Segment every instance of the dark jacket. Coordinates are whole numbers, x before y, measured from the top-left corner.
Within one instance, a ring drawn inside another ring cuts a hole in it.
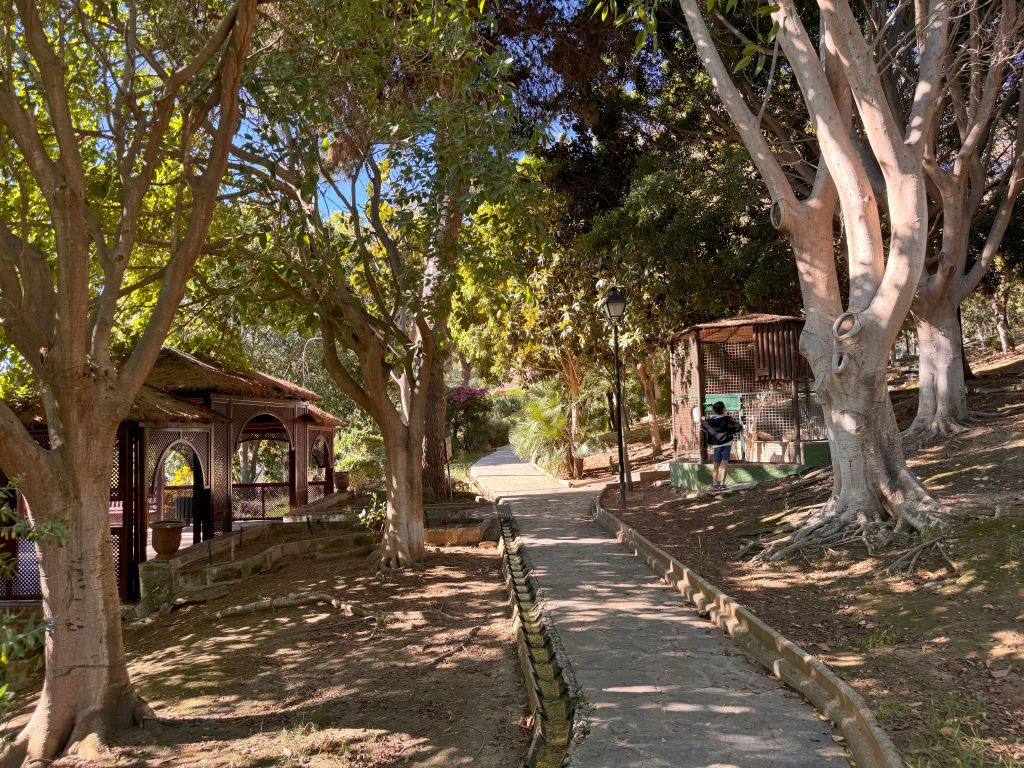
[[[700,424],[708,446],[718,446],[728,444],[732,441],[734,435],[742,431],[742,425],[728,415],[712,415]]]

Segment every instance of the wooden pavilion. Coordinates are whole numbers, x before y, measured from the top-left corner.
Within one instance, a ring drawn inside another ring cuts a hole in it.
[[[315,393],[290,382],[258,371],[233,369],[211,360],[166,347],[117,433],[111,487],[110,519],[113,554],[122,599],[138,598],[138,564],[148,558],[148,524],[157,520],[175,517],[186,521],[186,544],[202,541],[226,532],[241,521],[281,517],[297,507],[319,499],[333,491],[333,433],[343,422],[315,405],[319,398]],[[282,479],[240,482],[235,454],[244,443],[259,440],[280,441],[287,448]],[[17,555],[18,565],[14,580],[0,582],[0,600],[32,600],[41,597],[34,544],[26,539],[5,543],[9,554]],[[173,453],[188,467],[191,484],[167,484],[164,466]],[[40,413],[21,412],[36,440],[45,445],[49,439]],[[21,515],[27,514],[23,500],[17,500]]]

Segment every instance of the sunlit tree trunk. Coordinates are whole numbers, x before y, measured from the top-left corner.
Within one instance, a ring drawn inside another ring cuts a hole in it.
[[[112,732],[140,723],[151,711],[133,690],[126,667],[120,627],[121,603],[114,577],[109,514],[112,452],[96,446],[113,446],[116,428],[106,411],[98,418],[90,418],[84,408],[79,419],[71,425],[51,427],[51,439],[62,447],[47,457],[48,471],[28,471],[20,484],[34,524],[57,518],[65,519],[70,539],[64,544],[42,542],[38,545],[43,599],[43,616],[52,628],[46,639],[46,661],[40,700],[29,722],[0,762],[4,766],[18,766],[35,755],[56,755],[68,750],[88,758],[102,758],[105,742]],[[97,402],[88,389],[80,393],[83,402]]]
[[[652,378],[649,373],[645,362],[639,362],[636,367],[644,389],[645,401],[647,406],[650,441],[652,449],[652,456],[657,457],[661,455],[662,449],[661,438],[657,415],[657,396]]]
[[[422,560],[425,554],[422,466],[422,452],[423,436],[422,429],[411,428],[401,424],[394,424],[382,432],[386,461],[386,483],[387,513],[381,549],[382,561],[387,567],[396,568],[414,564]]]
[[[75,4],[38,5],[30,0],[19,0],[6,11],[8,64],[23,69],[0,81],[0,121],[6,136],[0,176],[17,179],[26,205],[33,188],[48,218],[41,238],[32,236],[39,223],[21,218],[10,205],[0,213],[0,314],[6,342],[16,348],[33,373],[48,432],[49,448],[38,447],[6,403],[0,403],[0,471],[19,478],[34,524],[63,518],[71,537],[63,548],[45,540],[39,543],[43,612],[53,628],[46,641],[43,690],[27,726],[5,747],[0,766],[48,765],[66,751],[98,757],[109,734],[137,721],[149,711],[131,687],[121,636],[120,607],[109,533],[110,488],[115,434],[153,367],[185,291],[186,283],[208,235],[239,116],[238,93],[256,19],[256,2],[241,0],[231,6],[193,60],[179,61],[178,53],[151,49],[142,57],[141,27],[134,9],[118,12],[116,21]],[[174,225],[171,244],[160,250],[156,300],[149,302],[127,357],[111,354],[122,301],[137,289],[126,277],[135,261],[142,227],[152,236],[164,231],[149,197],[159,166],[166,170],[159,197],[165,203],[178,193],[184,215]],[[78,119],[83,102],[96,111],[89,117],[115,138],[90,144],[93,134]],[[61,54],[63,45],[80,49],[91,68],[69,68]],[[201,101],[181,91],[195,77],[203,78]],[[101,176],[109,181],[100,192],[90,180]],[[145,71],[155,61],[161,69]]]
[[[811,366],[827,426],[835,476],[832,499],[793,534],[773,543],[761,555],[767,558],[781,557],[806,544],[839,541],[852,529],[869,530],[873,524],[888,520],[903,529],[931,530],[941,523],[936,503],[905,465],[886,386],[887,356],[902,326],[924,266],[927,215],[923,162],[924,142],[934,133],[935,83],[940,76],[941,41],[921,63],[921,78],[929,87],[918,90],[910,122],[915,126],[910,140],[887,107],[872,52],[847,1],[819,5],[822,26],[819,45],[812,41],[792,0],[780,0],[773,13],[781,46],[796,77],[819,142],[821,156],[810,193],[799,199],[721,56],[697,0],[681,0],[684,14],[700,55],[722,101],[773,197],[772,221],[793,244],[806,318],[800,347]],[[878,205],[861,153],[852,140],[854,108],[860,115],[864,141],[884,174],[890,232],[884,237]],[[850,289],[844,309],[836,270],[834,223],[837,205],[841,207]],[[943,41],[947,22],[940,8],[929,34]]]
[[[1006,354],[1011,351],[1015,350],[1015,341],[1011,331],[1007,309],[1006,296],[1001,286],[999,287],[990,299],[990,306],[993,314],[1002,352]]]

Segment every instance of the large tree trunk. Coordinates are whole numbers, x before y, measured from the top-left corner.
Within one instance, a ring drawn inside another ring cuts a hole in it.
[[[567,467],[567,473],[570,478],[577,478],[582,475],[577,464],[576,452],[577,447],[581,420],[580,405],[580,396],[583,380],[583,375],[578,365],[571,355],[563,353],[560,359],[560,368],[569,398],[569,419],[567,441],[565,452],[565,460]]]
[[[423,497],[427,503],[449,498],[450,492],[447,474],[446,427],[447,411],[447,390],[444,379],[444,364],[439,355],[435,356],[429,379],[426,406],[425,432],[423,442]]]
[[[1006,303],[1006,297],[1001,288],[998,288],[990,299],[990,304],[993,314],[1002,352],[1005,354],[1015,349],[1015,342],[1010,327]]]
[[[886,326],[862,312],[841,312],[836,274],[819,256],[831,249],[831,221],[822,215],[810,217],[806,223],[789,235],[798,263],[807,318],[799,347],[810,364],[827,429],[833,468],[833,489],[831,499],[794,532],[773,542],[757,557],[769,560],[781,559],[808,545],[820,546],[838,543],[857,531],[867,534],[882,524],[929,534],[940,529],[942,521],[939,505],[907,466],[886,382],[888,351],[899,333],[903,320],[893,316]]]
[[[961,326],[958,321],[956,308],[947,301],[916,305],[913,315],[916,324],[919,349],[919,397],[917,414],[906,434],[912,438],[951,434],[962,430],[973,422],[967,403]]]
[[[261,441],[257,440],[248,440],[240,444],[240,474],[242,483],[256,483],[258,480],[258,468],[259,452]]]
[[[907,466],[887,388],[884,360],[877,360],[875,354],[869,353],[857,361],[852,354],[846,354],[846,370],[826,376],[827,383],[817,389],[833,434],[832,446],[834,467],[838,468],[833,495],[833,515],[859,525],[890,519],[904,530],[925,530],[937,523],[930,515],[939,508]]]
[[[758,557],[767,560],[777,560],[792,554],[808,544],[826,546],[847,539],[853,530],[866,534],[890,525],[901,531],[917,531],[928,537],[941,530],[943,521],[938,504],[907,466],[886,383],[886,345],[878,338],[882,333],[863,331],[861,340],[845,337],[830,350],[820,343],[822,338],[805,329],[800,346],[811,363],[817,393],[830,437],[829,442],[834,473],[832,498],[793,533],[771,543]]]
[[[472,364],[464,355],[460,354],[459,355],[461,381],[462,387],[469,387],[472,380]]]
[[[653,381],[644,362],[639,362],[636,367],[644,389],[645,399],[648,414],[650,441],[652,449],[652,456],[657,457],[661,455],[662,447],[657,415],[657,396]]]
[[[152,712],[134,692],[128,674],[121,635],[120,600],[116,584],[110,537],[109,506],[114,434],[105,424],[86,430],[79,425],[77,437],[67,435],[63,449],[56,483],[34,476],[26,477],[20,488],[25,495],[33,523],[65,517],[70,537],[65,545],[39,542],[44,618],[53,630],[46,637],[46,660],[42,693],[30,720],[0,761],[5,768],[36,759],[47,762],[67,751],[88,758],[100,758],[109,734],[138,723]]]
[[[399,568],[414,564],[422,560],[425,554],[425,544],[422,469],[422,435],[420,431],[401,425],[383,431],[386,466],[386,494],[387,506],[381,553],[382,565],[387,568]]]

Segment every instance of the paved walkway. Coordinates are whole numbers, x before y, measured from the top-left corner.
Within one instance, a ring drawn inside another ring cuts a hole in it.
[[[590,519],[595,490],[564,488],[504,448],[476,463],[473,474],[494,495],[511,504],[543,606],[556,629],[589,709],[589,734],[574,749],[572,765],[582,768],[670,767],[675,768],[808,768],[849,766],[834,743],[830,725],[814,717],[812,708],[796,694],[778,684],[744,656],[715,626],[697,616],[686,602]]]

